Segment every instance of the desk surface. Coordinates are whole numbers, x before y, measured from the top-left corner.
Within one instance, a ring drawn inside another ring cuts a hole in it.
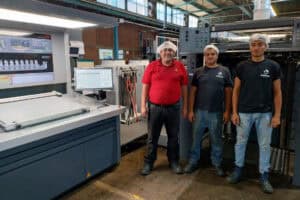
[[[123,112],[125,109],[124,107],[117,105],[111,105],[100,107],[97,102],[87,97],[71,96],[66,95],[64,98],[74,102],[74,105],[85,107],[88,107],[91,111],[83,114],[70,117],[49,122],[42,124],[13,131],[5,132],[0,129],[0,151],[4,151],[15,147],[48,137],[83,126],[116,116]],[[14,113],[17,114],[18,110],[13,110]]]

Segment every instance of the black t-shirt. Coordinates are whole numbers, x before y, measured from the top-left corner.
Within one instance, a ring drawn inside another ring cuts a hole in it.
[[[239,98],[238,111],[244,113],[253,113],[257,112],[261,113],[268,112],[272,112],[273,108],[273,81],[279,79],[281,73],[279,64],[269,59],[266,59],[260,62],[254,62],[250,60],[244,61],[238,64],[237,68],[236,75],[241,81],[241,85],[240,94]]]
[[[201,110],[206,110],[210,112],[224,112],[224,91],[225,87],[232,87],[232,82],[231,75],[228,69],[222,66],[219,66],[215,68],[201,67],[194,73],[192,81],[192,86],[196,86],[197,90],[194,108],[197,108]]]

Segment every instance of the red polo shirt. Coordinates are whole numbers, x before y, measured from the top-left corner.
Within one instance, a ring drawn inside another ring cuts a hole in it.
[[[144,74],[142,81],[143,84],[149,84],[149,99],[151,103],[157,104],[168,105],[176,103],[180,99],[181,93],[181,85],[188,85],[188,80],[187,73],[185,69],[183,64],[176,60],[173,61],[171,66],[164,66],[161,62],[161,60],[157,60],[150,63],[147,67]]]

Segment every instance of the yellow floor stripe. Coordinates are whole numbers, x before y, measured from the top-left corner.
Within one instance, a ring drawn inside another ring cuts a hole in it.
[[[126,192],[123,191],[117,188],[111,186],[100,181],[95,181],[94,184],[95,185],[100,188],[103,189],[105,189],[112,193],[116,194],[120,196],[129,200],[143,200],[145,199],[139,196],[140,195],[133,194]]]

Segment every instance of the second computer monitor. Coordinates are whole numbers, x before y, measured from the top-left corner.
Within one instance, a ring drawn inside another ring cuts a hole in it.
[[[75,89],[76,91],[85,90],[108,90],[113,89],[113,83],[112,68],[89,68],[87,69],[75,68],[74,72],[75,84]]]

